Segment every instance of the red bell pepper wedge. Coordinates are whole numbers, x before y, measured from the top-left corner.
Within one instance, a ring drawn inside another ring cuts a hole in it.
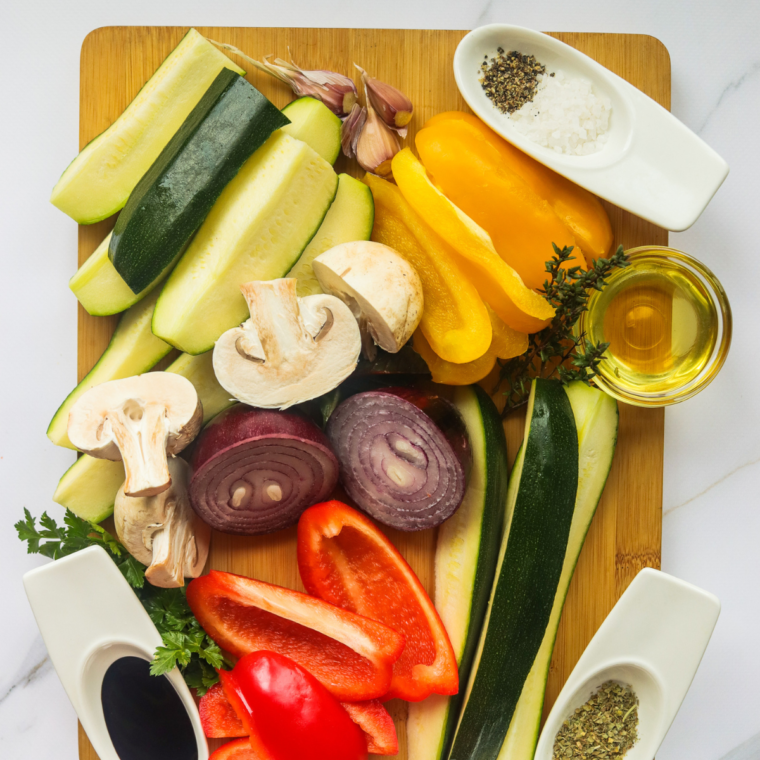
[[[236,575],[212,570],[209,574],[195,579],[187,587],[187,599],[191,610],[209,636],[222,648],[238,657],[260,650],[269,650],[290,657],[312,674],[340,701],[360,701],[381,697],[390,687],[393,665],[404,648],[404,637],[385,625],[299,592]]]
[[[313,675],[289,658],[273,652],[257,651],[243,657],[236,664],[233,670],[219,672],[225,692],[243,720],[251,728],[250,747],[272,760],[367,760],[367,745],[363,731],[354,723],[338,701]]]
[[[364,515],[336,500],[309,507],[301,516],[298,526],[298,565],[307,592],[335,605],[381,622],[403,634],[407,644],[394,666],[390,689],[383,699],[400,698],[412,702],[422,700],[434,693],[448,695],[457,694],[459,683],[456,659],[449,638],[433,604],[416,575],[385,535]]]
[[[209,760],[268,760],[268,758],[262,756],[252,749],[251,744],[248,738],[241,738],[227,743],[217,749],[210,755]]]
[[[364,731],[368,753],[380,755],[394,755],[398,753],[398,739],[393,719],[379,700],[351,703],[341,703],[351,719]],[[248,736],[248,732],[229,701],[221,683],[217,683],[200,699],[199,710],[205,735],[209,738],[228,738]]]
[[[227,738],[248,737],[248,733],[225,694],[221,683],[217,683],[209,689],[201,699],[198,706],[202,728],[207,738]]]
[[[367,743],[367,749],[369,753],[379,755],[396,755],[399,749],[397,733],[393,719],[379,700],[353,703],[341,703],[352,719],[364,732]]]

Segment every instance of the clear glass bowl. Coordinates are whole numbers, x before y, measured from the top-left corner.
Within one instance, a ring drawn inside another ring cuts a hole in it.
[[[661,263],[689,274],[700,284],[704,295],[711,303],[716,323],[716,335],[712,351],[699,372],[682,385],[649,392],[643,389],[635,391],[620,384],[609,360],[603,360],[600,365],[600,374],[593,381],[596,386],[623,402],[642,407],[659,407],[681,402],[693,396],[709,384],[719,372],[725,361],[731,344],[732,328],[731,310],[725,291],[713,273],[699,261],[683,252],[663,246],[642,246],[625,251],[630,260],[643,264],[650,262],[654,264]],[[594,293],[589,300],[588,311],[582,315],[576,327],[576,334],[586,334],[590,323],[603,317],[594,311],[595,307],[600,308],[601,293]],[[632,276],[632,266],[613,272],[609,279],[606,288],[626,277]]]

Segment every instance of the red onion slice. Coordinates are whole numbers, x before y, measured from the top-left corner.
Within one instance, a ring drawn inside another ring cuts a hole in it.
[[[193,474],[190,485],[190,499],[196,512],[208,525],[221,532],[245,535],[266,533],[293,526],[306,508],[327,498],[337,483],[338,463],[324,434],[311,421],[292,413],[257,409],[238,403],[219,415],[205,428],[198,440],[192,458]]]
[[[381,523],[405,531],[420,530],[437,526],[453,514],[463,499],[471,457],[469,442],[464,424],[456,409],[445,399],[409,389],[393,389],[355,394],[339,405],[329,419],[326,432],[341,465],[341,480],[348,494],[358,506]]]

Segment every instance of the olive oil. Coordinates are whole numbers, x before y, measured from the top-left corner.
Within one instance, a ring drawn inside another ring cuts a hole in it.
[[[582,328],[594,343],[606,342],[610,344],[600,368],[602,379],[623,395],[642,396],[656,395],[669,396],[695,382],[710,364],[719,338],[719,318],[714,299],[697,273],[682,264],[658,254],[648,255],[631,256],[631,265],[613,275],[604,290],[593,295]]]

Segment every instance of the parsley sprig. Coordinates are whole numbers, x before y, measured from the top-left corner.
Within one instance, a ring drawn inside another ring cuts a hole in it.
[[[556,376],[565,384],[578,379],[588,384],[599,372],[599,365],[609,344],[605,343],[594,344],[582,334],[574,335],[574,328],[582,313],[586,310],[591,291],[602,291],[613,270],[630,265],[621,245],[610,259],[598,258],[587,271],[578,266],[565,267],[566,262],[575,260],[572,246],[560,249],[553,243],[554,255],[545,265],[548,276],[541,293],[555,309],[555,316],[546,328],[529,336],[528,350],[520,356],[501,363],[499,382],[495,392],[501,389],[506,397],[504,414],[526,402],[530,391],[531,379],[538,377],[546,378]]]
[[[39,528],[35,519],[26,508],[24,518],[15,525],[19,538],[27,543],[28,552],[41,554],[52,559],[57,559],[94,545],[104,548],[134,590],[162,637],[163,645],[158,647],[151,663],[151,673],[157,677],[178,666],[188,686],[197,690],[200,697],[218,681],[217,670],[230,665],[218,646],[203,630],[187,604],[184,588],[163,589],[145,583],[145,567],[131,556],[122,544],[101,526],[84,520],[67,510],[61,527],[45,512],[39,519]]]

